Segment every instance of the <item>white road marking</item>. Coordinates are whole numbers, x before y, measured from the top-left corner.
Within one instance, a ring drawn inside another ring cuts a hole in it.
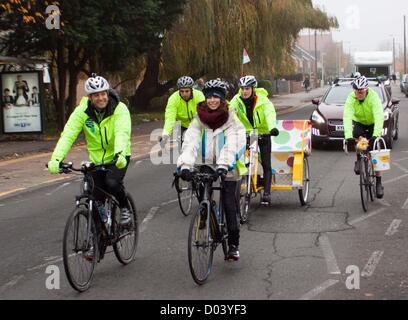
[[[0,288],[0,292],[2,292],[7,289],[14,286],[18,283],[18,281],[22,279],[25,276],[19,275],[21,276],[14,276],[12,280],[7,283]]]
[[[407,169],[398,163],[397,162],[393,162],[392,165],[394,165],[398,168],[405,173],[408,173],[408,169]]]
[[[375,251],[371,256],[368,262],[364,268],[361,274],[362,277],[368,277],[372,276],[382,256],[384,252],[382,251]]]
[[[160,208],[161,207],[152,207],[147,215],[143,221],[141,225],[140,233],[144,232],[147,226],[147,224],[154,216]]]
[[[51,260],[43,264],[27,269],[27,271],[32,271],[42,269],[45,267],[49,266],[47,265],[55,264],[64,260],[62,259],[64,258],[60,257],[58,258],[57,258],[53,260]]]
[[[408,160],[408,157],[404,158],[398,159],[397,160],[393,160],[392,163],[397,162]]]
[[[400,225],[402,221],[403,220],[396,219],[392,221],[388,229],[385,234],[387,236],[391,236],[398,232],[398,228]]]
[[[408,174],[404,174],[404,175],[388,180],[382,183],[383,185],[388,184],[394,182],[395,182],[404,178],[408,177]]]
[[[178,202],[178,199],[173,199],[175,200],[166,201],[168,202],[164,202],[159,206],[163,206],[176,202]]]
[[[69,183],[71,182],[67,182],[63,184],[58,187],[52,191],[48,193],[45,194],[48,196],[49,196],[56,192],[57,191],[71,184]]]
[[[324,235],[319,238],[319,242],[321,246],[327,265],[329,275],[330,274],[341,274],[339,267],[338,267],[336,259],[332,248],[327,235]]]
[[[378,202],[382,205],[387,207],[391,207],[391,204],[386,201],[387,200],[381,199],[377,199]]]
[[[402,207],[403,210],[407,210],[408,208],[408,197],[407,199]]]
[[[340,281],[331,279],[324,282],[320,285],[314,289],[310,291],[301,297],[300,300],[310,300],[312,299],[326,290],[330,287],[338,283]]]
[[[369,218],[378,214],[386,210],[386,208],[381,208],[367,215],[365,215],[359,218],[353,220],[348,224],[353,225],[354,225]]]

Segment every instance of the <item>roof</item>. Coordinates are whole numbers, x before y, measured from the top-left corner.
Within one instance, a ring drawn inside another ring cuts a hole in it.
[[[391,51],[371,51],[367,52],[356,52],[354,56],[354,59],[355,65],[364,66],[372,66],[387,65],[391,65],[393,62],[393,52]]]

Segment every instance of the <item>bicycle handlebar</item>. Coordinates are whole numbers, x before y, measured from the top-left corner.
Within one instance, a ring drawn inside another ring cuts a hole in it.
[[[116,159],[112,161],[104,164],[95,164],[91,162],[84,162],[82,163],[80,168],[75,168],[73,164],[73,162],[66,162],[68,163],[61,162],[59,165],[60,169],[60,173],[68,174],[73,171],[77,172],[88,173],[86,172],[101,171],[105,171],[110,170],[106,168],[107,166],[112,165],[116,163]],[[48,164],[46,164],[47,169],[48,168]]]

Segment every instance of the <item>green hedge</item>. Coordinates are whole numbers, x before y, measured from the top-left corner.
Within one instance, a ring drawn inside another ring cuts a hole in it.
[[[258,87],[263,88],[267,90],[269,94],[268,96],[271,97],[274,93],[274,87],[273,83],[269,80],[262,80],[258,81]]]

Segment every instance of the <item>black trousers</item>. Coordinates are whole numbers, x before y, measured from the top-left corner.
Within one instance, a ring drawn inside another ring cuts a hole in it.
[[[258,140],[258,144],[260,149],[262,168],[263,166],[264,186],[264,193],[266,194],[270,194],[271,184],[272,169],[271,168],[271,142],[270,135],[265,135],[267,136],[260,137]]]
[[[228,245],[239,245],[240,231],[239,203],[239,198],[237,198],[237,194],[238,186],[240,186],[240,181],[225,181],[223,191],[222,189],[223,205],[225,213],[228,232]]]
[[[93,194],[96,200],[103,202],[105,201],[105,194],[95,187],[96,186],[111,194],[116,198],[119,203],[119,207],[123,208],[127,206],[126,193],[123,182],[130,160],[130,156],[126,157],[127,161],[126,167],[122,169],[118,169],[115,165],[111,165],[107,166],[108,172],[96,172],[92,173],[95,185]]]

